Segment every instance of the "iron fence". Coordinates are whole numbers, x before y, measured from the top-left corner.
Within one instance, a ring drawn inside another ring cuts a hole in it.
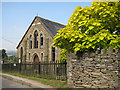
[[[19,63],[21,64],[17,63],[17,64],[12,63],[2,64],[2,71],[5,72],[18,73],[29,76],[39,77],[43,78],[47,78],[52,79],[50,78],[55,79],[66,80],[67,78],[67,62],[53,61],[45,61],[47,62],[43,61],[45,62],[33,63]]]

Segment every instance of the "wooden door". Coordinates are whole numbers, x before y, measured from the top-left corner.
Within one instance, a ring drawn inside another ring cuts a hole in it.
[[[34,58],[34,62],[35,64],[34,69],[37,70],[39,69],[39,57],[36,55]]]

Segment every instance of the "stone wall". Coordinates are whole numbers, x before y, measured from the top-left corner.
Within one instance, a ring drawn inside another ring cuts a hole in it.
[[[97,50],[95,53],[89,52],[84,52],[83,56],[78,60],[76,56],[72,53],[70,53],[68,54],[67,67],[67,82],[70,87],[75,88],[120,88],[119,85],[120,87],[120,50],[116,49],[117,50],[113,50],[110,46],[108,51],[102,49],[100,53]]]

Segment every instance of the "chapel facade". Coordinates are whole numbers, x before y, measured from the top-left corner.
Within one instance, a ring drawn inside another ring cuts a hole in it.
[[[28,62],[32,62],[49,61],[55,61],[59,59],[60,53],[60,48],[55,47],[54,49],[53,44],[53,39],[57,32],[60,28],[64,28],[66,26],[59,23],[48,20],[40,17],[36,16],[32,22],[28,29],[22,38],[17,47],[17,55],[19,59],[20,59],[22,63]]]

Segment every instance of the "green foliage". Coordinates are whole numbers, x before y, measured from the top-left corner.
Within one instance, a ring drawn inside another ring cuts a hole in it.
[[[17,57],[13,55],[14,56],[9,56],[9,59],[11,63],[18,63],[18,57]]]
[[[8,57],[6,53],[6,51],[7,50],[3,49],[1,50],[0,51],[0,60],[1,58],[3,62],[7,62],[8,61]]]
[[[18,57],[17,57],[13,55],[12,55],[8,57],[8,56],[5,49],[1,49],[3,50],[0,50],[0,61],[2,58],[3,63],[4,62],[10,63],[9,62],[13,63],[17,63],[18,61]]]
[[[92,2],[92,5],[89,7],[82,8],[81,6],[78,6],[75,10],[71,17],[70,18],[66,27],[59,30],[59,33],[56,34],[54,38],[54,46],[65,49],[65,50],[70,51],[77,53],[78,52],[82,52],[87,49],[88,50],[96,50],[97,48],[101,48],[108,49],[109,46],[111,46],[115,49],[116,48],[120,48],[120,3],[118,2]]]
[[[61,54],[59,58],[60,62],[65,62],[67,60],[67,56],[66,53],[67,55],[67,50],[65,49],[61,49],[60,51],[60,55]]]
[[[6,53],[6,50],[4,49],[1,50],[2,55],[2,59],[8,57]]]

